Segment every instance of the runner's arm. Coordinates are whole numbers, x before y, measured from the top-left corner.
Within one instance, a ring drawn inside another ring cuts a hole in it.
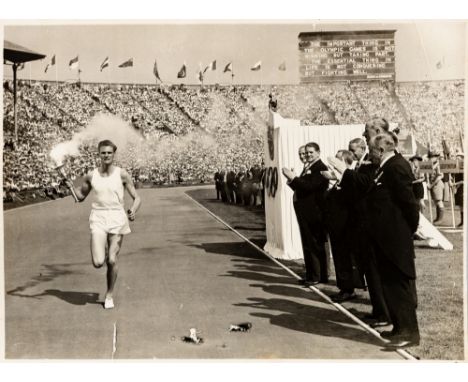
[[[91,185],[91,173],[87,173],[84,178],[82,184],[80,187],[76,188],[71,180],[67,179],[65,181],[67,185],[69,188],[74,190],[79,202],[83,202],[89,194],[92,188]]]
[[[126,170],[122,169],[121,174],[122,183],[123,183],[125,188],[133,200],[133,204],[129,210],[129,217],[132,221],[135,217],[135,215],[141,205],[141,200],[137,192],[136,191],[134,184],[131,178],[131,177]]]

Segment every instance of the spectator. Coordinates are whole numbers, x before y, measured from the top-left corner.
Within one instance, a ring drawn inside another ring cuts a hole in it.
[[[432,199],[436,208],[436,217],[433,223],[439,223],[443,220],[444,212],[444,205],[443,196],[444,190],[443,175],[440,169],[440,165],[439,160],[440,155],[439,152],[433,150],[428,152],[428,157],[432,164],[432,170],[429,176],[427,184],[428,189],[431,194]],[[428,206],[431,208],[433,206]]]

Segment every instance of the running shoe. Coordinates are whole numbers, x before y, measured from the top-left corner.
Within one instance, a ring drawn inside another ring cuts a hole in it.
[[[106,309],[110,309],[114,308],[114,302],[112,297],[107,297],[105,298],[104,307]]]

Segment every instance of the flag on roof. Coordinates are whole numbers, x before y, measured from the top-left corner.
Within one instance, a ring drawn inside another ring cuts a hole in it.
[[[261,69],[261,61],[258,61],[258,62],[254,64],[251,68],[252,71],[257,71]]]
[[[56,58],[55,54],[54,54],[51,59],[51,63],[50,64],[51,66],[55,65],[56,60],[55,56]]]
[[[286,62],[284,61],[279,65],[278,69],[281,71],[286,71]]]
[[[129,59],[118,66],[119,68],[132,67],[133,67],[133,58],[131,58]]]
[[[223,71],[223,73],[230,71],[232,72],[232,62],[228,63],[225,67]]]
[[[204,70],[203,73],[204,73],[209,70],[213,71],[216,70],[216,60],[212,61]]]
[[[160,78],[158,70],[157,62],[155,59],[154,65],[153,72],[157,80],[159,80],[161,83],[162,81]]]
[[[100,71],[102,72],[102,70],[109,66],[109,59],[107,56],[102,63],[100,67]]]
[[[186,65],[185,62],[179,71],[177,75],[177,78],[185,78],[186,76]]]
[[[76,56],[76,57],[70,60],[69,63],[69,69],[74,69],[78,68],[79,64],[79,56]]]
[[[200,69],[197,73],[196,77],[199,82],[202,83],[203,83],[204,77],[202,70]]]

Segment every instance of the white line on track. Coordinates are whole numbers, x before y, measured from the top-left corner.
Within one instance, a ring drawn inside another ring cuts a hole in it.
[[[184,193],[187,197],[202,209],[225,226],[236,234],[245,241],[289,273],[298,280],[302,278],[294,272],[251,241],[246,237],[208,209],[186,193]],[[336,308],[338,310],[375,337],[382,341],[384,343],[389,342],[380,336],[379,332],[374,329],[354,315],[341,305],[332,301],[330,298],[319,289],[314,286],[307,287],[310,289]],[[397,349],[396,352],[405,359],[415,361],[418,360],[404,349]]]
[[[114,322],[113,329],[113,335],[112,352],[112,359],[114,359],[114,356],[117,349],[117,329],[116,322]]]

